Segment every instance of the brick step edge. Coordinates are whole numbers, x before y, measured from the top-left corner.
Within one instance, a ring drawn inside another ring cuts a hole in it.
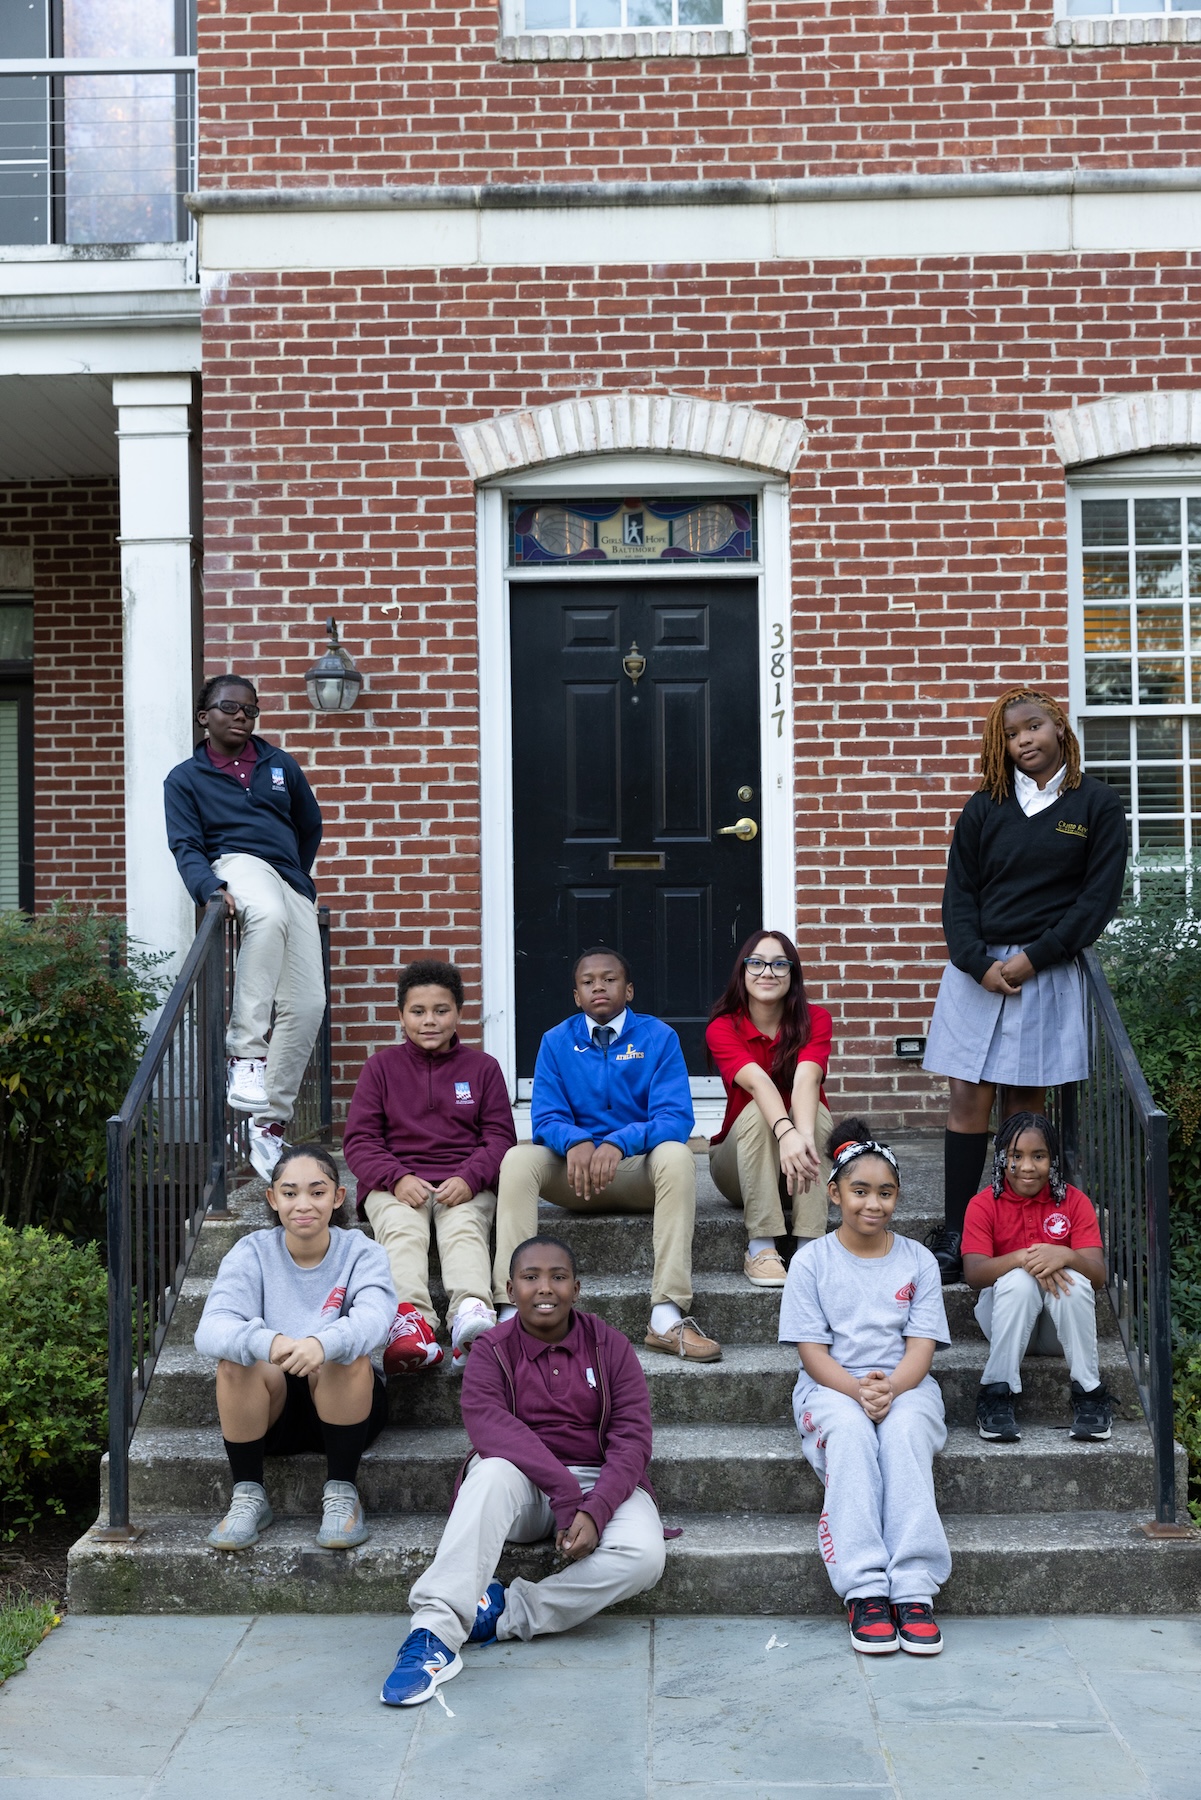
[[[379,1516],[372,1522],[373,1538],[357,1552],[322,1552],[313,1544],[313,1521],[280,1521],[252,1550],[232,1556],[207,1549],[194,1522],[172,1518],[146,1519],[143,1536],[131,1545],[100,1543],[89,1533],[72,1548],[69,1561],[69,1604],[72,1612],[99,1614],[391,1613],[398,1616],[398,1636],[403,1634],[408,1590],[434,1554],[443,1518]],[[1141,1532],[1147,1513],[955,1515],[945,1521],[955,1567],[938,1603],[943,1615],[1176,1614],[1201,1610],[1201,1539],[1155,1542]],[[668,1566],[658,1588],[619,1609],[639,1615],[832,1615],[840,1611],[817,1547],[817,1515],[692,1515],[676,1521],[669,1512],[665,1523],[684,1523],[684,1535],[668,1544]],[[503,1581],[519,1574],[536,1579],[551,1571],[549,1543],[506,1551],[498,1573]]]

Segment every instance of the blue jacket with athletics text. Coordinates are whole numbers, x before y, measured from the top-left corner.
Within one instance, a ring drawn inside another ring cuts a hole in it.
[[[291,756],[261,737],[252,737],[257,756],[248,787],[214,767],[202,742],[190,760],[174,767],[163,782],[168,843],[182,879],[198,905],[203,905],[227,885],[213,872],[212,862],[224,854],[244,853],[270,864],[288,885],[312,901],[317,893],[310,873],[322,836],[322,815],[301,767]]]
[[[532,1140],[564,1156],[572,1144],[587,1140],[614,1143],[626,1157],[645,1154],[663,1142],[687,1142],[695,1124],[688,1075],[677,1032],[659,1019],[627,1009],[621,1036],[603,1050],[590,1039],[591,1023],[582,1011],[543,1035],[535,1067],[531,1107]]]

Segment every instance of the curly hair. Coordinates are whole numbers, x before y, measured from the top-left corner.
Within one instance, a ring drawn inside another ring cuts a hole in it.
[[[1066,768],[1063,785],[1065,790],[1079,787],[1081,779],[1081,755],[1079,742],[1063,709],[1057,701],[1044,693],[1024,687],[1017,687],[1004,692],[993,704],[987,716],[982,735],[980,761],[980,789],[987,791],[996,802],[1004,802],[1009,792],[1009,759],[1004,736],[1004,715],[1009,708],[1023,700],[1036,705],[1056,724],[1063,727],[1063,745]]]
[[[258,699],[256,687],[249,679],[234,672],[226,672],[208,678],[203,684],[197,697],[196,708],[197,713],[208,710],[215,694],[223,687],[230,686],[243,687],[251,693],[256,704]]]
[[[1000,1198],[1005,1182],[1009,1152],[1019,1136],[1027,1130],[1036,1131],[1042,1136],[1050,1157],[1049,1183],[1052,1196],[1058,1205],[1064,1202],[1067,1184],[1063,1168],[1061,1145],[1056,1129],[1045,1116],[1026,1111],[1011,1114],[1000,1126],[995,1136],[992,1178],[992,1188],[995,1198]]]

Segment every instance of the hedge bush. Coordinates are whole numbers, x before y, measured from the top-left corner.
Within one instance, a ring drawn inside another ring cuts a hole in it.
[[[61,1515],[66,1511],[61,1497],[93,1470],[107,1438],[107,1277],[95,1244],[78,1245],[36,1227],[17,1231],[0,1224],[0,1535],[10,1540],[48,1511]]]
[[[74,1234],[98,1235],[102,1226],[105,1120],[120,1104],[135,1071],[145,1041],[142,1021],[160,997],[155,958],[127,957],[123,922],[90,909],[60,905],[39,916],[0,913],[0,1220],[17,1228],[41,1222]]]

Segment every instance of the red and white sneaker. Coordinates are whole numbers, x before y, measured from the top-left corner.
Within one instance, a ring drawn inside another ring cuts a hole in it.
[[[892,1610],[901,1649],[913,1655],[932,1656],[940,1654],[944,1646],[941,1633],[929,1604],[917,1602],[903,1602],[892,1605]]]
[[[417,1308],[410,1303],[400,1302],[390,1330],[382,1357],[384,1374],[393,1375],[435,1367],[443,1361],[443,1350],[436,1340],[434,1332]]]
[[[900,1646],[891,1605],[887,1598],[871,1596],[852,1599],[848,1603],[849,1626],[852,1643],[856,1651],[865,1654],[889,1654],[895,1652]]]

